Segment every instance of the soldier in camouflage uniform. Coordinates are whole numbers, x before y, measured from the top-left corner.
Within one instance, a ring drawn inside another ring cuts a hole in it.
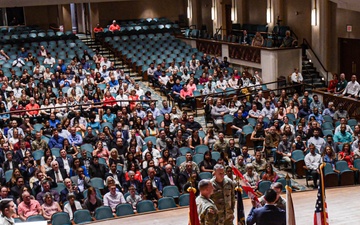
[[[219,164],[214,165],[215,176],[211,180],[214,187],[214,192],[211,196],[211,198],[214,202],[218,210],[218,220],[217,225],[233,225],[234,217],[235,200],[234,183],[229,179],[224,177],[224,167]]]
[[[209,179],[204,179],[199,182],[199,183],[198,187],[200,191],[200,195],[196,198],[196,202],[198,214],[200,219],[200,224],[203,225],[216,225],[218,220],[218,210],[214,203],[210,198],[210,197],[213,193],[214,187],[213,189],[212,183]]]

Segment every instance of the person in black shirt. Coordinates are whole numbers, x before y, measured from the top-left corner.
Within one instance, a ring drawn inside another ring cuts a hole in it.
[[[190,115],[188,119],[190,120],[185,124],[186,128],[189,132],[192,132],[194,130],[201,130],[203,129],[201,125],[198,122],[194,121],[194,116]]]
[[[246,140],[242,131],[242,127],[248,124],[247,120],[241,115],[243,114],[242,110],[238,110],[237,116],[233,119],[233,124],[231,127],[233,132],[233,136],[236,137],[238,136],[239,138],[239,144],[240,146],[245,144]]]

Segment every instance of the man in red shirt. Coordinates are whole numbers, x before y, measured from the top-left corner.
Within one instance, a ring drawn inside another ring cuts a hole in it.
[[[33,124],[36,122],[42,122],[38,120],[42,119],[41,118],[40,114],[39,105],[35,103],[35,100],[32,96],[30,99],[30,103],[26,105],[25,109],[27,110],[31,110],[32,111],[27,111],[26,114],[27,115],[30,117],[30,123]]]
[[[99,25],[101,24],[97,24],[97,25],[94,29],[94,33],[103,32],[103,28]]]
[[[110,25],[109,30],[113,32],[117,30],[119,31],[120,30],[120,26],[116,23],[116,20],[113,20],[113,23]]]

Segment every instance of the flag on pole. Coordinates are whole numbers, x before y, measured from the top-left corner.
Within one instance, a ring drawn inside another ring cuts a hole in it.
[[[240,187],[236,187],[237,199],[237,217],[238,225],[245,225],[245,219],[244,208],[242,196],[242,188]]]
[[[320,171],[320,178],[318,188],[317,200],[316,201],[314,216],[314,225],[329,225],[328,220],[327,204],[326,201],[325,193],[324,178],[323,171],[325,163],[321,164],[319,169]]]
[[[196,189],[192,187],[191,187],[187,189],[189,193],[189,220],[188,225],[200,225],[197,209],[196,203],[196,199],[195,192],[196,194]]]
[[[242,188],[247,194],[250,197],[248,198],[254,199],[259,205],[260,203],[255,192],[254,191],[251,187],[247,180],[244,177],[240,171],[233,165],[232,164],[232,168],[233,174],[237,176],[240,180],[240,184]]]
[[[296,225],[295,214],[293,204],[291,193],[292,193],[292,189],[287,185],[286,186],[286,220],[286,224],[289,225]]]

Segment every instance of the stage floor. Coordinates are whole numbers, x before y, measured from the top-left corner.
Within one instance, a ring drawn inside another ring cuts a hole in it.
[[[334,188],[326,190],[326,195],[328,208],[329,222],[330,225],[360,224],[360,216],[359,212],[360,206],[360,186],[352,186],[350,187]],[[155,213],[141,215],[137,215],[129,217],[99,222],[95,222],[92,224],[101,225],[108,225],[116,223],[140,225],[146,225],[150,224],[155,225],[165,225],[169,224],[174,225],[188,225],[188,208],[183,208],[167,211],[159,211]],[[304,225],[313,224],[313,219],[317,190],[307,191],[295,193],[292,194],[294,205],[297,225]],[[245,213],[246,217],[251,207],[251,203],[249,199],[244,200]]]

